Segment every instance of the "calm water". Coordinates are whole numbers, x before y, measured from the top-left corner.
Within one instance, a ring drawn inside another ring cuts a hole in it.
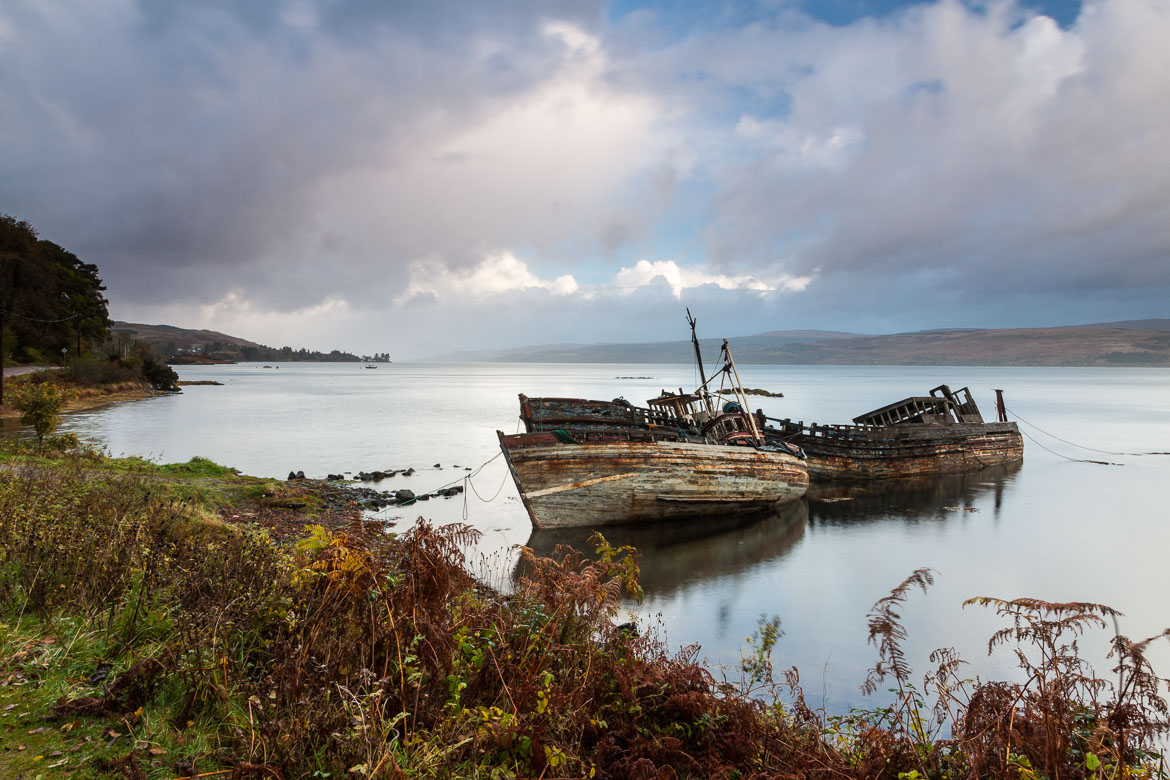
[[[980,674],[1010,674],[1010,658],[986,658],[986,637],[1001,624],[986,609],[961,607],[962,600],[977,595],[1105,602],[1125,612],[1120,630],[1133,638],[1151,635],[1170,625],[1170,512],[1167,508],[1170,456],[1107,455],[1079,449],[1020,425],[1028,433],[1023,466],[922,482],[839,502],[802,501],[771,517],[706,523],[678,529],[646,528],[608,531],[611,540],[639,545],[647,597],[639,612],[649,622],[657,622],[672,647],[698,642],[711,664],[733,664],[761,614],[779,614],[785,632],[774,657],[779,666],[798,665],[810,700],[836,709],[866,703],[857,690],[873,657],[865,641],[869,605],[917,567],[930,566],[939,576],[929,595],[915,594],[904,608],[915,672],[925,672],[930,649],[953,644]],[[453,482],[499,453],[495,430],[517,431],[517,393],[629,399],[639,404],[664,389],[695,386],[690,366],[568,365],[382,365],[373,371],[354,364],[281,364],[278,370],[247,365],[179,368],[182,379],[214,379],[225,385],[188,387],[183,394],[73,414],[62,428],[104,442],[110,451],[178,462],[199,454],[252,474],[279,477],[301,469],[308,475],[415,467],[416,475],[383,481],[378,488],[425,491]],[[988,417],[993,411],[993,388],[1003,388],[1011,414],[1075,444],[1116,452],[1170,451],[1170,371],[1159,369],[1093,369],[744,366],[744,384],[785,393],[785,399],[752,399],[771,416],[835,423],[945,382],[956,388],[969,385]],[[481,498],[428,501],[411,511],[446,523],[464,518],[485,535],[476,561],[501,583],[510,577],[515,543],[546,550],[562,540],[581,544],[585,534],[534,534],[501,458],[486,465],[471,483]],[[1038,445],[1064,455],[1123,463],[1116,467],[1071,461]],[[1160,646],[1154,655],[1163,673],[1170,672],[1170,652]],[[396,508],[380,515],[401,525],[411,519]]]

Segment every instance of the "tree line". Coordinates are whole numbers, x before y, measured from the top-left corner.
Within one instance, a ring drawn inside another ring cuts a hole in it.
[[[181,348],[173,342],[151,341],[153,345],[165,354],[172,363],[197,362],[205,360],[296,362],[390,362],[389,353],[376,353],[372,356],[355,354],[335,349],[328,352],[285,346],[278,348],[262,345],[240,345],[216,341],[207,343],[195,348]]]
[[[178,376],[145,344],[134,344],[128,349],[111,352],[110,327],[106,289],[95,264],[83,262],[75,254],[40,236],[28,222],[0,213],[0,404],[4,401],[3,367],[9,360],[23,364],[60,364],[66,367],[58,379],[80,385],[140,378],[159,389],[173,390]]]

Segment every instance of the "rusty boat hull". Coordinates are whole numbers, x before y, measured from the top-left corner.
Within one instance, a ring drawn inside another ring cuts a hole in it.
[[[789,453],[751,447],[648,439],[571,440],[546,432],[507,435],[499,432],[501,448],[533,525],[537,528],[560,528],[660,521],[757,510],[801,497],[807,488],[809,477],[803,461]]]
[[[814,482],[854,482],[967,472],[1023,461],[1023,440],[1015,422],[993,422],[980,424],[922,425],[902,425],[872,428],[857,426],[814,426],[798,434],[785,436],[785,440],[799,446],[806,454],[810,479]]]

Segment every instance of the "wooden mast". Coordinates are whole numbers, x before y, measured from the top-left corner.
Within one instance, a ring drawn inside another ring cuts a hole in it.
[[[687,320],[691,331],[691,336],[698,368],[701,383],[698,390],[703,400],[705,408],[710,416],[714,417],[714,410],[710,401],[710,395],[706,389],[708,381],[705,376],[703,363],[701,355],[700,346],[696,334],[696,320],[689,311],[689,306],[686,309]]]

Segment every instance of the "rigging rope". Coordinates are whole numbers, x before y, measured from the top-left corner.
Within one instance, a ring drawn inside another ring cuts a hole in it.
[[[1005,407],[1005,410],[1009,412],[1017,419],[1033,428],[1037,431],[1068,445],[1089,451],[1112,455],[1123,456],[1170,455],[1170,452],[1153,451],[1149,452],[1122,452],[1108,451],[1077,444],[1059,437],[1049,432],[1044,430],[1025,419],[1012,410]]]

